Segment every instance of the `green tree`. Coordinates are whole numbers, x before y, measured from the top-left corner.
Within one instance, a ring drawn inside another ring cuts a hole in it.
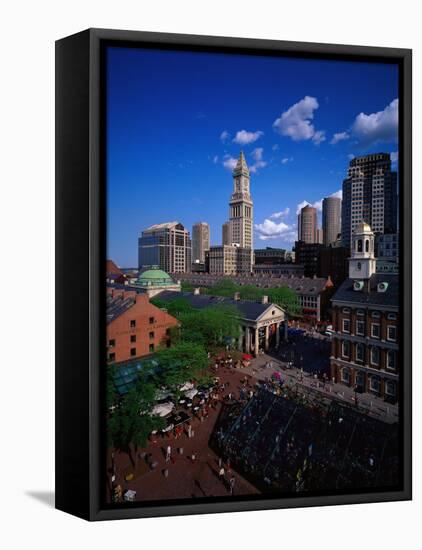
[[[180,341],[170,348],[161,349],[157,352],[155,357],[159,365],[157,382],[169,388],[177,400],[179,397],[179,387],[190,380],[197,380],[204,375],[208,366],[208,356],[203,346],[197,343],[184,341]]]
[[[114,448],[122,450],[128,454],[134,467],[135,459],[132,454],[132,447],[136,453],[138,447],[145,447],[149,436],[153,430],[162,429],[165,425],[164,419],[152,415],[152,410],[154,403],[156,388],[152,383],[146,381],[144,377],[140,377],[134,388],[131,389],[121,400],[119,405],[110,416],[108,423],[108,429],[110,442]]]
[[[199,343],[210,351],[220,346],[233,339],[235,340],[239,337],[241,328],[240,319],[238,310],[233,306],[221,304],[197,310],[193,310],[180,315],[179,319],[181,322],[181,336],[182,340]]]

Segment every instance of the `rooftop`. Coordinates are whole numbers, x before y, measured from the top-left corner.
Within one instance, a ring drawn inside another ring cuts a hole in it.
[[[174,285],[175,283],[171,277],[166,272],[162,270],[157,266],[151,266],[151,268],[144,271],[140,274],[137,280],[137,284],[141,286],[163,286]]]
[[[231,298],[217,296],[213,296],[201,294],[197,295],[189,292],[183,292],[177,293],[170,291],[163,291],[156,295],[161,300],[166,301],[170,301],[181,298],[186,299],[191,306],[196,309],[200,309],[219,304],[233,306],[239,310],[243,318],[255,321],[268,309],[276,307],[280,309],[279,306],[270,303],[264,304],[258,302],[246,300],[235,300]]]
[[[106,306],[107,310],[106,314],[107,324],[112,322],[129,309],[135,304],[136,298],[134,294],[126,298],[122,295],[116,296],[107,295],[107,299]]]
[[[182,229],[184,229],[182,225],[179,221],[174,221],[170,222],[167,222],[159,224],[155,224],[151,226],[144,230],[144,232],[147,231],[153,231],[165,229],[173,229],[180,225]]]
[[[399,304],[399,277],[397,274],[383,273],[376,273],[371,276],[370,281],[370,291],[355,291],[353,288],[354,279],[349,278],[344,281],[332,298],[332,302],[351,302],[364,305],[389,306],[398,308]],[[377,288],[379,283],[388,283],[387,290],[378,293]]]

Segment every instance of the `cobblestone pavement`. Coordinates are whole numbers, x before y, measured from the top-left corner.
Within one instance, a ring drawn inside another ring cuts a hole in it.
[[[136,501],[145,501],[161,499],[166,500],[181,498],[191,498],[231,496],[228,484],[230,477],[235,476],[234,496],[260,493],[255,487],[234,470],[230,471],[225,470],[225,480],[219,479],[219,458],[207,444],[221,409],[221,402],[215,411],[210,407],[209,417],[202,422],[198,419],[194,418],[192,422],[194,436],[190,439],[185,431],[177,440],[172,433],[168,436],[154,438],[147,448],[138,450],[138,455],[136,467],[137,473],[136,479],[126,482],[124,478],[129,473],[135,471],[127,454],[123,452],[115,452],[116,476],[116,484],[120,484],[124,492],[129,489],[136,491]],[[231,391],[237,399],[241,385],[240,380],[246,373],[230,368],[220,368],[217,374],[223,382],[230,382],[222,397],[226,397]],[[154,469],[150,469],[145,460],[139,457],[143,452],[152,453],[152,461],[158,463]],[[172,460],[166,463],[165,454],[168,444],[172,448]],[[110,454],[107,461],[110,468]],[[110,485],[107,497],[110,498]],[[194,454],[196,459],[191,460]]]
[[[264,380],[270,378],[275,371],[281,374],[281,378],[286,384],[297,385],[299,390],[311,393],[320,397],[320,398],[330,400],[335,399],[339,401],[354,405],[355,403],[355,393],[353,389],[342,384],[334,383],[328,381],[324,384],[320,379],[315,379],[312,372],[317,372],[321,369],[312,369],[312,365],[307,365],[307,370],[303,367],[303,372],[298,367],[287,368],[288,362],[278,358],[273,354],[264,354],[252,360],[251,365],[243,370],[258,380]],[[397,422],[399,417],[398,404],[388,404],[382,399],[368,393],[356,394],[358,410],[380,420],[390,423]],[[265,364],[271,364],[271,367],[266,367]]]

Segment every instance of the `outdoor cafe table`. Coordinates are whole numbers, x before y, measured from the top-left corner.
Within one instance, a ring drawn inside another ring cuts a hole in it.
[[[168,424],[172,426],[172,428],[176,427],[190,420],[190,416],[183,411],[180,411],[169,416],[167,419]]]

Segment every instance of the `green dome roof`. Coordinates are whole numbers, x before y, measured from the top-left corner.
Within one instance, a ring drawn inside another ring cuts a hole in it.
[[[143,286],[170,285],[174,285],[175,283],[167,273],[162,270],[157,266],[152,266],[152,268],[145,271],[140,274],[137,281],[138,284]]]

